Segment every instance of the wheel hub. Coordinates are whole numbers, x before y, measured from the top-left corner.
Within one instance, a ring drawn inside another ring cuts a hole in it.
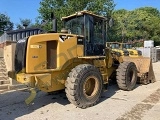
[[[83,86],[83,91],[85,96],[88,97],[93,97],[95,94],[96,96],[96,94],[98,90],[98,83],[99,85],[98,80],[95,76],[90,76],[87,78],[86,79]]]

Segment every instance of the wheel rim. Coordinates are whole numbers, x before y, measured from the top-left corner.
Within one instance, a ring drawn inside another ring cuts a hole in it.
[[[90,76],[88,77],[87,77],[83,85],[83,89],[84,95],[88,98],[94,97],[97,93],[98,92],[98,88],[99,84],[98,79],[94,76]]]

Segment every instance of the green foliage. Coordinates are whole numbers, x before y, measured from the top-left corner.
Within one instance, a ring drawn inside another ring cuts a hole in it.
[[[16,24],[16,28],[19,29],[24,29],[24,27],[31,27],[32,23],[31,25],[32,21],[29,19],[21,19],[20,17],[20,23]]]
[[[52,29],[51,25],[50,15],[51,12],[54,11],[54,13],[58,21],[58,30],[60,30],[63,26],[61,19],[62,17],[70,15],[78,11],[84,10],[88,10],[92,11],[97,14],[107,16],[111,16],[111,14],[114,9],[115,5],[113,0],[80,0],[42,0],[40,3],[40,7],[38,11],[39,11],[40,15],[40,19],[44,20],[48,20],[48,23],[42,27],[47,31]]]
[[[38,18],[38,17],[34,20],[37,22],[33,23],[32,22],[30,19],[20,19],[20,23],[16,24],[16,28],[19,29],[24,29],[24,27],[29,28],[41,28],[41,23]]]
[[[148,40],[150,39],[155,41],[155,42],[157,45],[159,40],[160,42],[160,10],[159,12],[156,8],[148,7],[141,7],[143,8],[139,8],[132,11],[128,11],[123,9],[121,10],[114,11],[113,15],[115,22],[115,26],[111,29],[113,29],[111,33],[113,35],[111,36],[110,34],[110,40],[113,41],[124,41],[137,40],[141,39]]]
[[[13,29],[13,24],[10,20],[10,19],[7,15],[0,13],[0,35],[3,34],[4,31],[8,31]]]
[[[155,8],[149,7],[143,7],[130,11],[123,9],[114,11],[115,3],[114,5],[114,0],[42,0],[40,3],[40,7],[38,10],[40,14],[39,19],[40,20],[44,20],[48,22],[42,26],[40,22],[37,22],[37,25],[41,25],[43,29],[47,31],[51,30],[52,26],[50,14],[53,10],[58,21],[58,32],[63,26],[63,25],[61,21],[61,17],[70,15],[78,11],[84,10],[88,10],[91,11],[96,14],[106,16],[108,19],[108,23],[109,23],[110,18],[114,18],[114,26],[110,28],[108,24],[108,28],[108,40],[111,41],[121,41],[125,42],[133,40],[139,40],[141,39],[148,40],[150,39],[155,41],[155,45],[160,45],[160,11]]]

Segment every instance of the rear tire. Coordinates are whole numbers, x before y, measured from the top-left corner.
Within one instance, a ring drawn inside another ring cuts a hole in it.
[[[121,62],[117,70],[117,76],[116,74],[117,83],[120,89],[126,90],[128,91],[133,90],[136,84],[137,80],[137,70],[136,65],[132,62],[123,62],[122,64]]]
[[[101,73],[100,74],[99,69],[92,65],[88,64],[81,64],[72,69],[72,71],[70,72],[65,84],[66,90],[65,88],[66,94],[66,95],[69,101],[73,104],[77,106],[77,107],[84,108],[90,107],[94,105],[99,101],[99,97],[101,96],[102,90],[102,85],[103,83]]]

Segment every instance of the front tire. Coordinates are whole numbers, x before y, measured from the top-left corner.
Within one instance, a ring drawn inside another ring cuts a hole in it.
[[[88,64],[81,64],[72,69],[72,70],[69,74],[69,75],[66,81],[65,88],[66,86],[65,92],[66,90],[66,95],[68,99],[70,102],[78,107],[82,108],[86,108],[95,105],[99,100],[100,95],[101,97],[103,83],[101,73],[100,74],[99,69],[92,65]]]
[[[137,70],[136,65],[132,62],[123,62],[122,64],[121,62],[117,70],[117,76],[116,74],[117,83],[120,89],[126,90],[128,91],[133,90],[136,84],[137,80]]]

